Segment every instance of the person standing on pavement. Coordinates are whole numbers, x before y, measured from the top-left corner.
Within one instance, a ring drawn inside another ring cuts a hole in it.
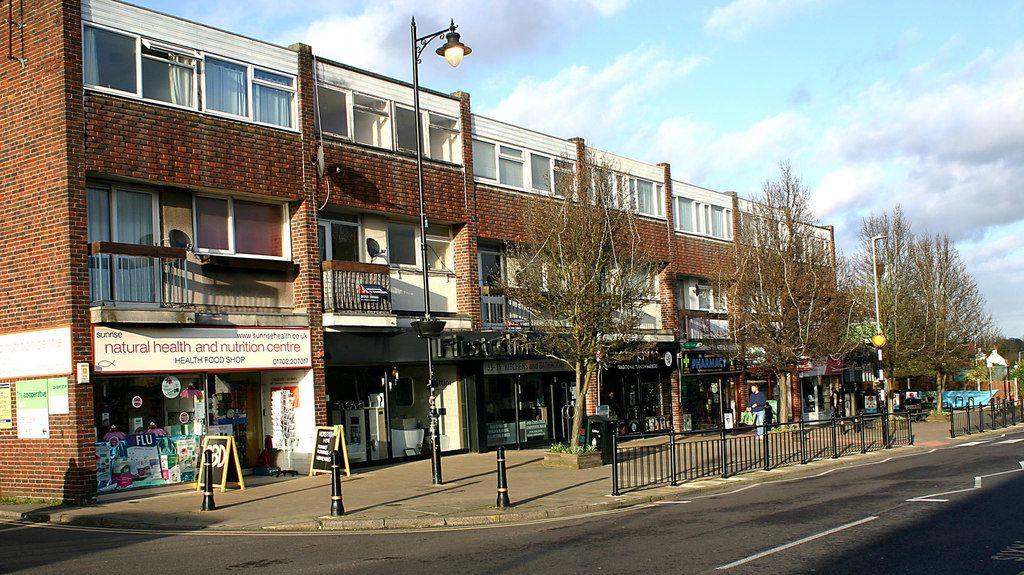
[[[764,433],[764,425],[765,407],[766,399],[764,394],[760,392],[756,384],[750,385],[750,391],[748,399],[748,405],[754,415],[754,424],[756,427],[756,435],[761,437]]]

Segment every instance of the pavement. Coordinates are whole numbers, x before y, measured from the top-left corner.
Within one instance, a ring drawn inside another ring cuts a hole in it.
[[[291,479],[247,478],[247,489],[215,493],[217,511],[200,512],[201,496],[191,485],[102,496],[95,505],[79,507],[0,504],[0,518],[79,526],[161,530],[210,530],[227,532],[412,529],[505,524],[600,513],[665,500],[683,499],[741,484],[817,473],[835,467],[879,460],[898,454],[916,453],[932,448],[950,445],[945,420],[915,425],[916,446],[791,466],[730,477],[689,482],[677,487],[666,486],[633,491],[618,497],[610,497],[610,465],[581,471],[543,467],[543,450],[507,451],[509,493],[514,507],[506,510],[496,508],[495,458],[493,454],[466,454],[444,457],[444,485],[430,485],[430,461],[424,460],[356,471],[343,481],[345,515],[339,518],[327,517],[330,506],[329,475]],[[954,439],[954,443],[976,440],[980,434]]]
[[[283,532],[155,531],[0,521],[0,572],[44,574],[127,572],[161,573],[257,571],[266,575],[338,573],[381,574],[458,573],[473,574],[718,573],[767,575],[797,573],[861,574],[865,573],[949,575],[970,574],[1018,575],[1024,566],[1024,530],[1021,526],[1020,494],[1024,486],[1024,428],[973,435],[940,447],[891,450],[878,457],[848,459],[845,463],[787,476],[769,474],[756,481],[736,478],[712,492],[572,517],[477,527],[448,527],[416,530]]]

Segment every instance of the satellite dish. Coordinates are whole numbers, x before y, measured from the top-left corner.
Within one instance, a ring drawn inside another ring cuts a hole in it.
[[[325,173],[325,163],[324,150],[322,145],[318,145],[316,153],[316,157],[315,161],[317,170],[318,177],[323,177]]]
[[[191,240],[187,233],[179,229],[173,229],[168,232],[168,242],[171,247],[180,248],[189,248],[191,245]]]
[[[371,260],[381,256],[384,252],[381,248],[377,240],[370,238],[366,238],[366,246],[367,252]]]

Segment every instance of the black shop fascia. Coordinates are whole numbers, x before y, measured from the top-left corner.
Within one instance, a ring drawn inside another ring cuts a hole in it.
[[[678,344],[665,342],[636,352],[625,359],[609,363],[600,371],[599,390],[600,404],[597,411],[616,420],[619,433],[633,433],[666,430],[672,428],[671,389],[671,375],[677,364],[677,354]]]

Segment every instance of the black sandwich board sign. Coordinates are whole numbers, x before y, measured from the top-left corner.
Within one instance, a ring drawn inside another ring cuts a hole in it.
[[[219,487],[223,493],[229,481],[238,484],[239,488],[244,490],[245,486],[234,436],[204,436],[199,459],[199,470],[196,489],[198,491],[202,489],[205,454],[208,449],[212,452],[212,474],[214,487]]]
[[[315,428],[315,434],[314,451],[311,459],[309,477],[319,473],[331,473],[331,452],[338,449],[342,451],[344,469],[346,477],[351,474],[343,425],[335,426],[319,426]]]

